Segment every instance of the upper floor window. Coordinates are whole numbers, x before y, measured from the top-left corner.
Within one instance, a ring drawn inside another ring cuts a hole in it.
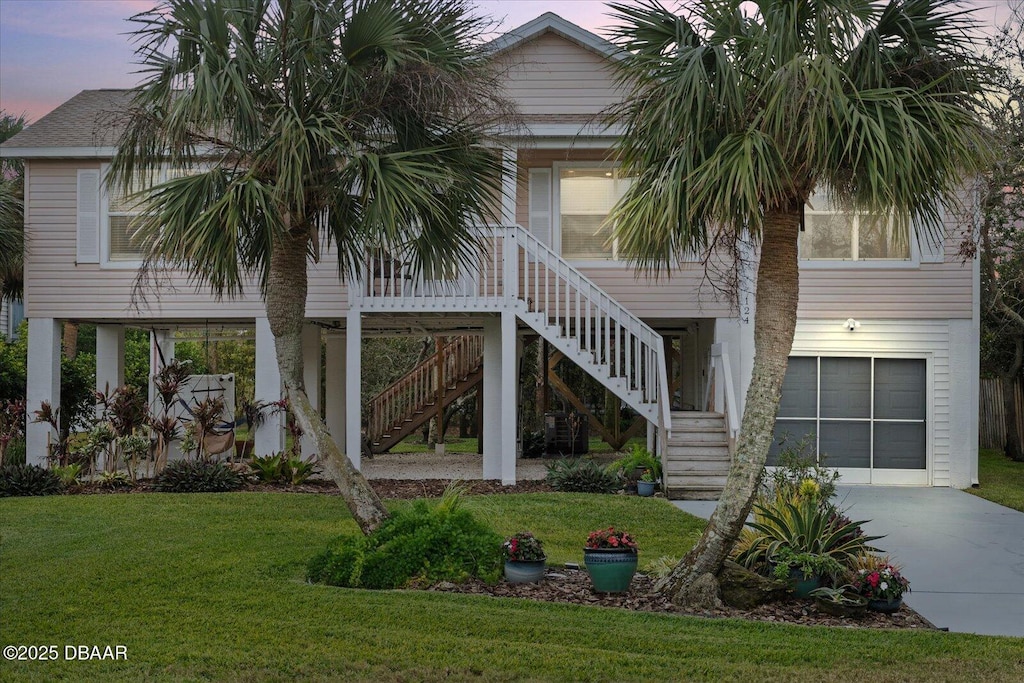
[[[114,266],[134,267],[145,258],[145,250],[136,235],[140,226],[138,219],[143,213],[143,207],[138,198],[133,196],[144,186],[142,175],[127,191],[118,183],[106,182],[103,197],[102,229],[100,239],[104,263]],[[145,185],[150,186],[189,174],[190,171],[179,168],[164,168],[155,172]]]
[[[823,192],[817,192],[808,200],[800,240],[800,258],[806,260],[855,261],[911,261],[910,241],[906,226],[901,231],[894,224],[891,218],[863,212],[844,212],[830,203]]]
[[[618,168],[607,166],[572,166],[559,167],[557,179],[559,192],[557,205],[560,233],[560,251],[564,258],[574,260],[618,260],[623,257],[613,233],[613,225],[608,216],[612,208],[628,189],[632,181],[629,177],[620,176]]]

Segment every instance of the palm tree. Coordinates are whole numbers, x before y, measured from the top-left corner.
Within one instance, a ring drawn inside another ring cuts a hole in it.
[[[673,253],[734,245],[745,236],[761,246],[756,283],[755,358],[736,450],[724,492],[703,536],[660,587],[677,601],[696,601],[713,593],[700,591],[717,573],[743,527],[764,468],[794,335],[798,296],[798,238],[804,205],[816,187],[840,205],[892,219],[897,234],[908,236],[910,228],[938,235],[942,202],[950,202],[984,146],[983,128],[975,112],[985,79],[970,51],[969,20],[948,0],[702,0],[680,17],[654,0],[636,6],[614,5],[615,38],[624,50],[617,74],[630,94],[611,116],[626,129],[617,150],[626,172],[637,178],[614,212],[620,242],[640,268],[656,272],[671,268]]]
[[[23,291],[24,223],[23,214],[23,199],[24,167],[20,159],[0,159],[0,298],[20,299]],[[0,111],[0,144],[21,131],[25,124],[24,116],[16,116]]]
[[[468,14],[466,0],[168,0],[164,5],[132,18],[143,26],[135,33],[144,81],[136,90],[130,117],[111,168],[113,177],[124,190],[138,190],[147,211],[135,234],[148,251],[139,284],[166,263],[184,269],[219,297],[239,294],[246,276],[256,276],[264,299],[286,395],[304,433],[313,437],[326,472],[335,479],[363,532],[374,530],[388,514],[366,481],[334,444],[303,389],[301,338],[307,289],[307,264],[329,246],[338,251],[341,274],[362,263],[369,248],[402,253],[428,271],[472,253],[471,226],[487,215],[499,188],[500,159],[480,143],[501,109],[478,40],[488,24]],[[147,180],[159,168],[187,168],[186,174],[146,188]]]

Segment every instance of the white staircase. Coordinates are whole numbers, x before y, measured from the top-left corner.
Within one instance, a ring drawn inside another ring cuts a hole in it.
[[[519,226],[490,226],[479,229],[477,257],[470,263],[462,263],[443,279],[429,279],[393,254],[372,256],[349,288],[350,306],[365,312],[423,312],[468,313],[514,311],[516,316],[645,418],[659,427],[660,444],[668,444],[669,412],[667,380],[663,338],[534,236]]]
[[[664,475],[667,494],[670,499],[701,500],[717,500],[723,490],[731,462],[730,448],[725,414],[714,412],[672,411],[671,416],[671,433],[667,443],[667,451],[664,457]]]

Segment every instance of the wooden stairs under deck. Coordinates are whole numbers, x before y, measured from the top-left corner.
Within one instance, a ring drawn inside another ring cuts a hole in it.
[[[483,357],[482,338],[478,336],[458,336],[443,347],[443,360],[436,352],[415,366],[411,371],[391,384],[370,401],[369,412],[368,436],[371,452],[376,454],[386,452],[468,392],[480,386],[483,378]],[[439,392],[437,378],[442,371],[444,376],[443,391]]]
[[[723,491],[731,464],[731,455],[724,415],[720,413],[692,411],[673,411],[671,415],[672,423],[671,436],[668,441],[664,465],[664,479],[668,498],[679,500],[717,500]]]

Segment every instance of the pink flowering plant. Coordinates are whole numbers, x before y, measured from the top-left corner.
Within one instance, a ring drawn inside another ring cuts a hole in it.
[[[541,541],[528,531],[522,531],[506,539],[502,547],[503,557],[510,561],[544,561],[546,557]]]
[[[586,549],[610,549],[627,550],[637,552],[638,546],[633,537],[628,532],[618,531],[613,527],[605,529],[597,530],[589,534],[585,546]]]
[[[855,571],[852,583],[855,592],[871,600],[899,600],[905,592],[910,592],[909,581],[901,575],[899,566],[889,562],[887,558],[881,558],[873,567],[861,567]]]

